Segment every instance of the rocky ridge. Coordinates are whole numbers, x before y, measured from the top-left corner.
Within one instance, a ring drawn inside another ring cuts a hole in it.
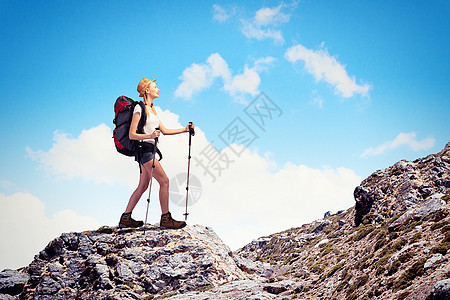
[[[198,293],[232,282],[241,281],[263,281],[264,276],[270,276],[271,265],[234,257],[231,251],[210,228],[195,225],[179,230],[164,230],[155,225],[137,229],[124,229],[103,227],[98,230],[78,233],[65,233],[52,241],[36,256],[31,264],[19,271],[5,270],[0,273],[0,294],[0,299],[150,299],[163,296],[167,298],[171,295],[187,293],[192,291]],[[233,288],[223,294],[233,294]]]
[[[404,160],[398,162],[392,166],[383,170],[379,170],[375,172],[362,182],[354,191],[354,196],[356,203],[355,225],[359,225],[364,222],[381,222],[393,217],[399,213],[415,207],[424,200],[428,199],[430,196],[440,194],[445,195],[450,188],[450,179],[449,175],[450,167],[450,146],[448,143],[440,153],[431,155],[411,162]]]
[[[310,299],[450,299],[450,264],[449,260],[450,236],[450,142],[441,152],[410,162],[403,160],[386,169],[376,171],[355,188],[354,195],[356,203],[355,207],[334,214],[326,213],[323,219],[259,239],[239,250],[236,254],[255,261],[268,262],[276,266],[276,273],[269,279],[274,281],[290,279],[303,284],[304,289],[299,293],[285,291],[289,298]]]
[[[179,230],[162,230],[155,226],[131,230],[103,227],[95,231],[63,234],[49,243],[35,258],[29,266],[18,270],[5,270],[0,273],[0,299],[237,299],[450,299],[450,262],[448,250],[450,246],[450,159],[450,143],[440,152],[411,162],[401,161],[386,169],[376,171],[355,188],[355,207],[335,213],[327,212],[322,219],[255,240],[233,254],[211,228],[195,225]]]

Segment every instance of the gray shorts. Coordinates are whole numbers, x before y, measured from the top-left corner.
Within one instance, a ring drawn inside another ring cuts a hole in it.
[[[145,152],[145,154],[144,152],[140,158],[140,162],[138,162],[142,165],[143,165],[148,162],[152,160],[153,160],[153,153],[151,152]]]

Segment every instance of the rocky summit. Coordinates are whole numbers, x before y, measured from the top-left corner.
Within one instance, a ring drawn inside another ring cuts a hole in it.
[[[449,258],[450,238],[450,142],[442,151],[410,162],[403,160],[386,169],[375,172],[354,189],[355,206],[343,211],[325,213],[322,219],[254,240],[234,253],[224,244],[211,228],[197,225],[186,227],[180,230],[164,230],[152,225],[137,229],[124,229],[105,227],[92,231],[77,233],[65,233],[53,240],[36,256],[31,264],[19,270],[3,270],[0,274],[0,299],[243,299],[450,299],[450,262]]]
[[[37,255],[29,266],[19,271],[5,270],[0,273],[0,292],[5,293],[0,299],[18,298],[23,299],[152,299],[163,295],[167,297],[190,292],[199,293],[232,282],[260,280],[270,273],[270,265],[235,257],[230,250],[210,228],[196,225],[179,230],[163,230],[156,226],[148,226],[137,229],[124,229],[103,227],[98,230],[78,233],[65,233],[52,241]],[[226,294],[233,294],[235,288],[231,288]]]
[[[450,186],[449,168],[450,166],[450,146],[448,143],[440,153],[431,155],[411,162],[403,160],[386,169],[377,171],[367,178],[354,190],[354,197],[356,201],[355,209],[356,211],[355,220],[355,224],[359,225],[363,222],[381,222],[393,217],[406,210],[410,211],[417,210],[409,217],[420,217],[420,214],[428,214],[435,210],[439,210],[440,206],[440,198],[449,192]],[[401,221],[405,221],[405,215]],[[428,200],[424,204],[423,200]]]

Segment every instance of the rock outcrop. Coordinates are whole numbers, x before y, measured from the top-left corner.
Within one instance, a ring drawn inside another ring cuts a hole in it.
[[[308,299],[450,299],[450,254],[450,185],[450,143],[440,152],[412,162],[402,161],[384,170],[379,170],[366,179],[354,191],[356,206],[333,214],[326,212],[323,219],[262,238],[237,251],[237,254],[252,260],[274,264],[273,275],[268,279],[276,281],[294,280],[302,289],[288,289],[280,294],[286,297]]]
[[[336,213],[326,212],[323,219],[257,239],[233,253],[210,228],[196,225],[177,230],[163,230],[155,226],[123,230],[116,228],[103,227],[95,231],[63,234],[49,243],[34,259],[30,266],[17,270],[3,270],[0,274],[0,299],[190,299],[195,300],[218,299],[422,299],[432,300],[450,299],[450,191],[449,186],[450,164],[449,160],[450,144],[440,152],[412,162],[402,161],[384,170],[379,170],[363,181],[354,191],[356,206]]]
[[[122,230],[115,228],[103,227],[96,231],[76,233],[65,233],[52,241],[35,258],[31,264],[20,272],[5,269],[0,275],[0,292],[13,296],[18,294],[21,299],[148,299],[154,296],[203,291],[236,281],[263,281],[265,273],[270,274],[270,265],[234,257],[230,250],[210,228],[196,225],[180,230],[163,230],[155,226],[150,226],[143,228]]]
[[[394,216],[406,210],[416,208],[417,204],[431,196],[440,194],[443,196],[449,193],[450,189],[450,143],[448,143],[442,151],[411,162],[403,160],[386,169],[375,172],[362,182],[354,191],[354,197],[356,201],[355,208],[356,212],[355,217],[355,224],[359,225],[364,222],[381,222]],[[428,203],[431,209],[439,210],[438,200],[433,203]]]

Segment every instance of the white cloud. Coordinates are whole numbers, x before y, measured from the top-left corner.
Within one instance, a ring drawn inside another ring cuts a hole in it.
[[[225,60],[217,53],[213,53],[208,58],[205,64],[198,64],[194,63],[183,71],[181,78],[182,82],[177,88],[175,92],[175,96],[190,99],[194,93],[198,92],[211,86],[215,78],[220,77],[225,81],[229,80],[231,76],[231,72]]]
[[[227,62],[217,53],[214,53],[209,56],[207,60],[207,63],[210,69],[211,74],[213,78],[217,78],[218,77],[222,78],[225,82],[230,80],[231,76],[231,71],[228,66]]]
[[[315,97],[310,101],[310,104],[317,106],[320,109],[324,108],[323,107],[323,99],[319,96]]]
[[[214,4],[213,7],[213,19],[219,22],[219,23],[223,23],[227,21],[231,16],[231,14],[225,9],[219,5],[218,4]]]
[[[360,94],[364,96],[367,96],[370,89],[370,84],[357,84],[354,76],[350,77],[347,73],[345,67],[338,62],[335,57],[331,56],[326,50],[320,49],[316,51],[305,48],[303,45],[297,45],[289,48],[285,54],[285,58],[292,63],[299,61],[304,61],[306,71],[313,75],[317,81],[323,80],[335,88],[335,92],[345,98],[351,97],[355,94]]]
[[[27,193],[16,193],[12,195],[6,196],[0,193],[0,205],[2,209],[0,211],[0,235],[2,238],[0,250],[0,271],[5,268],[16,269],[29,264],[32,260],[35,254],[37,254],[53,239],[57,237],[64,232],[89,230],[99,228],[99,223],[91,217],[77,215],[73,210],[62,210],[49,217],[45,216],[45,205],[36,197]]]
[[[258,94],[258,88],[261,81],[258,73],[254,69],[250,69],[246,66],[243,73],[235,76],[229,82],[225,83],[224,88],[227,91],[233,96],[240,93],[246,93],[255,96]]]
[[[180,78],[182,81],[175,92],[175,96],[190,99],[192,95],[210,87],[216,79],[221,79],[223,83],[223,89],[231,95],[235,101],[245,104],[245,95],[249,95],[254,96],[259,93],[259,86],[261,82],[259,73],[267,70],[276,60],[272,57],[264,57],[256,59],[252,67],[244,66],[244,70],[242,74],[237,74],[233,76],[232,71],[225,60],[218,53],[214,53],[207,58],[206,63],[200,64],[194,63],[184,70]]]
[[[326,167],[319,169],[314,169],[303,165],[287,164],[275,172],[271,172],[274,163],[257,153],[247,150],[239,157],[233,156],[229,149],[223,149],[222,154],[227,153],[234,162],[230,164],[229,170],[223,171],[214,183],[208,174],[202,176],[203,169],[198,167],[192,170],[196,174],[200,174],[203,186],[203,194],[201,200],[190,208],[192,218],[197,222],[211,226],[216,230],[221,238],[233,249],[240,247],[256,238],[303,224],[321,218],[326,211],[335,212],[342,209],[346,209],[354,205],[354,200],[352,194],[355,187],[361,182],[361,178],[351,170],[343,168],[334,169]]]
[[[247,38],[252,39],[262,40],[267,39],[271,39],[277,44],[283,44],[284,42],[282,31],[278,29],[274,29],[275,26],[278,26],[284,23],[288,23],[290,19],[290,15],[282,12],[282,10],[285,6],[281,3],[279,6],[271,8],[265,7],[258,10],[253,18],[249,20],[242,20],[242,24],[241,31]]]
[[[129,179],[134,177],[126,174],[133,174],[134,168],[128,163],[134,159],[121,155],[116,151],[112,137],[112,130],[105,123],[98,126],[84,131],[76,138],[71,137],[66,134],[56,131],[53,138],[54,142],[52,148],[48,151],[33,151],[27,147],[27,152],[34,160],[39,161],[42,166],[51,173],[70,179],[75,178],[80,178],[98,183],[104,183],[108,184],[123,183],[130,185],[135,183]],[[124,172],[120,178],[117,177],[117,169],[121,169]]]
[[[253,69],[258,72],[266,71],[268,70],[270,66],[272,66],[276,60],[274,57],[269,56],[267,57],[262,57],[255,60],[254,64]]]
[[[281,13],[282,3],[278,6],[273,8],[262,8],[257,11],[254,17],[254,23],[261,26],[274,25],[276,25],[289,22],[290,17],[291,16],[282,12]]]
[[[259,26],[255,25],[254,23],[243,21],[243,24],[241,30],[244,35],[245,36],[250,39],[252,38],[257,40],[272,39],[275,43],[280,44],[284,43],[284,39],[281,31],[280,30],[276,30],[269,28],[264,29]]]
[[[196,135],[192,138],[191,173],[199,178],[202,185],[202,195],[200,200],[189,209],[188,224],[199,224],[211,226],[229,246],[234,249],[243,245],[258,237],[303,224],[323,216],[324,212],[345,209],[354,205],[353,190],[362,180],[351,170],[343,168],[334,169],[327,167],[316,169],[303,165],[287,164],[277,169],[276,164],[269,156],[233,144],[223,149],[220,153],[214,150],[206,155],[205,150],[210,143],[201,128],[196,127]],[[72,159],[73,151],[69,142],[58,138],[52,148],[60,151],[51,150],[45,153],[40,153],[46,160],[38,160],[47,167],[51,167],[56,176],[63,174],[68,178],[81,177],[102,182],[119,182],[125,175],[135,181],[137,169],[133,160],[127,160],[125,164],[114,165],[115,170],[108,175],[100,169],[108,166],[96,162],[96,153],[91,151],[77,150],[85,155],[76,155]],[[162,163],[169,178],[185,172],[187,167],[188,135],[182,134],[171,136],[161,136],[160,146],[164,156]],[[178,122],[178,115],[157,109],[162,121],[167,128],[175,128],[183,126]],[[91,165],[85,174],[80,170],[70,168],[68,163],[64,169],[53,167],[57,161],[62,163],[65,159],[78,161],[83,166],[87,160]],[[85,131],[85,134],[95,134],[99,140],[111,139],[110,130],[98,130],[98,126]],[[223,158],[217,161],[223,169],[219,174],[218,165],[211,164],[205,169],[199,164],[200,159],[204,165],[208,164],[208,157]],[[171,204],[171,209],[175,217],[181,218],[183,209]],[[82,135],[71,143],[80,147],[93,147],[78,140],[84,140]],[[232,149],[245,149],[238,157]],[[137,207],[136,216],[143,215],[142,208]],[[154,185],[152,191],[157,199],[157,185]],[[226,160],[224,154],[230,159],[229,166],[224,166]],[[130,182],[130,193],[135,186],[136,182]],[[216,181],[212,180],[210,173],[215,175]],[[115,151],[113,144],[109,146]],[[96,178],[91,174],[97,174]]]
[[[181,77],[182,83],[178,87],[175,92],[175,96],[190,99],[194,93],[202,90],[208,87],[212,84],[212,79],[213,79],[210,75],[210,66],[205,65],[201,65],[193,63],[193,64],[184,70]]]
[[[413,151],[417,151],[429,149],[433,147],[435,143],[435,138],[429,138],[419,141],[416,139],[416,135],[415,131],[410,133],[400,133],[394,140],[386,142],[374,148],[369,148],[365,150],[361,156],[364,158],[373,156],[380,155],[390,150],[392,150],[402,146],[406,146],[413,150]]]
[[[288,7],[294,8],[298,5],[295,1],[292,5],[288,5],[281,3],[275,7],[264,7],[256,11],[255,15],[249,19],[241,19],[241,31],[244,36],[250,39],[255,39],[260,40],[271,39],[277,44],[283,44],[284,42],[283,34],[281,30],[274,28],[284,23],[288,23],[290,20],[290,14],[285,13],[281,10]],[[237,8],[233,8],[228,10],[219,5],[215,4],[213,6],[213,19],[221,23],[228,21],[231,17],[236,15],[237,11]]]

